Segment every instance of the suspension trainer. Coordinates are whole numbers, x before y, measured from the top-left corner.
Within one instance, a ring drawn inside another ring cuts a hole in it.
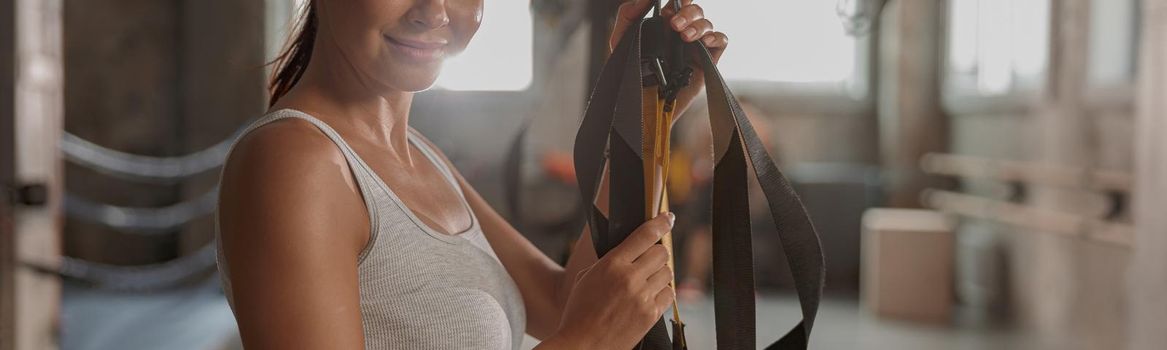
[[[721,349],[756,349],[755,291],[748,187],[749,163],[762,189],[778,231],[779,247],[785,254],[801,307],[802,320],[766,349],[806,349],[820,301],[824,279],[824,261],[819,238],[801,202],[764,147],[739,104],[720,75],[707,48],[699,41],[685,43],[669,26],[656,3],[652,16],[630,25],[604,65],[590,97],[575,142],[574,161],[585,212],[597,255],[603,256],[647,220],[668,210],[664,186],[669,168],[669,142],[677,93],[688,84],[692,71],[688,64],[693,61],[703,70],[712,133],[714,166],[712,210],[713,248],[713,286],[717,346]],[[640,350],[687,349],[679,309],[674,303],[671,339],[663,316],[642,340]],[[609,216],[603,215],[594,203],[606,163],[610,180]],[[672,252],[671,235],[665,235],[661,243]],[[680,2],[674,2],[674,7],[679,13]]]

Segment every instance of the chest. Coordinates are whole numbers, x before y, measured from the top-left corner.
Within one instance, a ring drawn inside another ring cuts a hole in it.
[[[472,223],[471,215],[456,187],[456,183],[444,171],[444,164],[438,165],[442,160],[430,157],[411,143],[408,160],[398,160],[383,156],[386,151],[373,146],[358,143],[352,146],[354,150],[366,163],[373,172],[408,209],[427,226],[440,233],[451,234],[465,231]]]
[[[361,305],[367,342],[385,342],[395,348],[409,349],[438,348],[514,349],[522,339],[525,322],[525,313],[518,290],[477,229],[449,240],[439,240],[405,226],[396,227],[393,220],[382,221],[382,230],[372,253],[361,265]]]

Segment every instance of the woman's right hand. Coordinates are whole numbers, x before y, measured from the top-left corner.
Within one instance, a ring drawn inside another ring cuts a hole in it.
[[[669,287],[674,278],[673,272],[667,265],[669,256],[665,247],[657,243],[665,233],[671,230],[675,217],[671,212],[646,222],[629,235],[624,241],[591,266],[581,271],[567,301],[558,331],[549,339],[568,348],[607,349],[629,349],[634,347],[663,314],[675,299],[674,291]]]

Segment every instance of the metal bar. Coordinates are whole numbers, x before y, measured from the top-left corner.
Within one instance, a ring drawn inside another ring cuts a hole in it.
[[[1066,213],[1041,209],[1027,205],[991,199],[962,193],[940,190],[926,190],[922,196],[922,201],[925,205],[938,210],[970,218],[987,220],[1042,232],[1109,244],[1122,247],[1130,247],[1133,231],[1133,225]]]
[[[938,153],[929,153],[922,157],[921,166],[925,171],[932,174],[971,178],[989,179],[1010,182],[1023,182],[1032,184],[1110,192],[1130,192],[1133,182],[1133,177],[1130,173],[1110,170],[1102,170],[1084,167],[1077,167],[1022,161],[1003,160],[973,156]]]

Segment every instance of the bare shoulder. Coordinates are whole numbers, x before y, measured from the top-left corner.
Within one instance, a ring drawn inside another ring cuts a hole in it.
[[[345,243],[355,245],[357,253],[363,245],[361,238],[367,239],[368,220],[359,189],[340,149],[322,132],[309,122],[293,118],[273,122],[255,129],[238,142],[226,163],[222,178],[220,204],[220,226],[226,249],[231,250],[227,245],[245,246],[283,242],[291,244],[315,244],[327,240],[330,244]],[[340,234],[336,231],[356,232],[352,234]]]
[[[223,261],[230,280],[236,318],[244,345],[249,348],[358,348],[363,342],[359,302],[358,255],[368,240],[368,215],[343,155],[337,146],[312,124],[298,119],[284,119],[258,128],[247,135],[237,144],[226,164],[220,189],[219,226]]]
[[[295,118],[289,118],[272,122],[257,128],[243,137],[236,145],[226,165],[225,173],[258,173],[280,171],[307,171],[309,176],[327,170],[346,170],[344,155],[318,128],[307,121]]]

